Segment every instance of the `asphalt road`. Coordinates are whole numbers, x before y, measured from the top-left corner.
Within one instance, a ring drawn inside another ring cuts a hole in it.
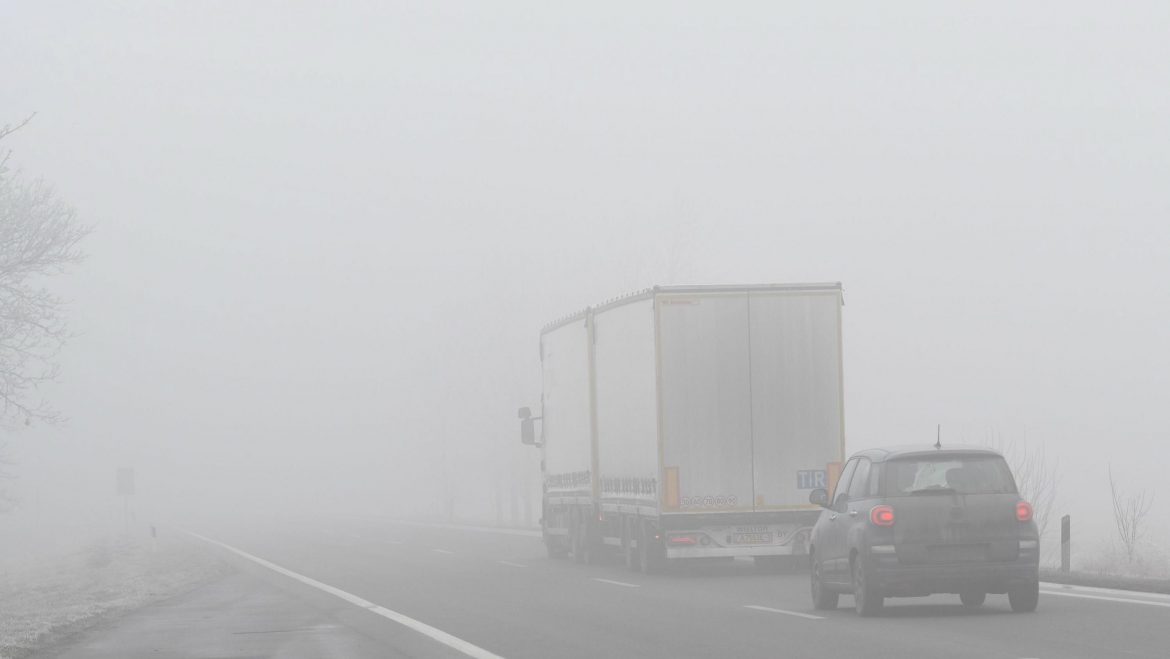
[[[333,609],[343,622],[381,643],[387,656],[465,656],[383,611],[441,631],[476,651],[510,658],[585,657],[897,657],[1008,657],[1170,657],[1170,597],[1043,585],[1038,613],[1012,614],[1005,596],[991,595],[981,609],[965,610],[954,596],[889,600],[883,616],[863,619],[853,614],[851,597],[843,596],[839,611],[815,611],[811,606],[805,574],[762,575],[744,560],[697,564],[650,576],[629,572],[615,560],[591,566],[547,558],[538,537],[525,533],[414,525],[388,521],[334,519],[320,522],[272,520],[245,525],[196,528],[201,534],[288,571],[283,574],[234,553],[234,560]]]

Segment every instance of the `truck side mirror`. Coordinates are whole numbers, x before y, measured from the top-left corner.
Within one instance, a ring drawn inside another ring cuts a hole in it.
[[[828,507],[829,502],[827,490],[823,488],[818,488],[811,491],[809,495],[809,503],[823,507]]]
[[[536,446],[536,441],[534,427],[534,420],[531,418],[522,418],[521,423],[521,438],[522,444]],[[522,408],[526,410],[528,408]]]
[[[527,419],[531,417],[531,412],[530,408],[525,406],[518,409],[518,418],[523,419]]]

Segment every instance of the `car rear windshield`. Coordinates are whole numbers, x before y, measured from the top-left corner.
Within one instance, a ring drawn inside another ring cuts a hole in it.
[[[1008,466],[1002,457],[987,455],[950,455],[901,458],[888,461],[885,468],[884,489],[887,496],[906,496],[920,494],[943,493],[973,494],[1016,493],[1016,487]]]

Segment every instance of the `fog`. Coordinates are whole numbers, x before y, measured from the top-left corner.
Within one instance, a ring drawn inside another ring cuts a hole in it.
[[[1170,12],[1163,3],[1059,3],[958,5],[589,3],[575,8],[537,3],[43,3],[8,3],[0,12],[0,124],[37,116],[3,144],[25,176],[46,178],[92,227],[84,263],[50,282],[65,299],[73,337],[59,357],[61,376],[42,393],[68,420],[6,432],[20,516],[118,516],[115,468],[136,469],[138,519],[164,522],[261,513],[356,513],[531,525],[540,516],[539,452],[520,444],[515,409],[540,403],[539,329],[550,320],[624,293],[667,283],[843,282],[847,450],[907,443],[972,441],[991,433],[1046,450],[1061,474],[1054,514],[1072,514],[1095,547],[1113,533],[1105,465],[1130,489],[1149,488],[1164,508],[1170,401],[1170,222]]]

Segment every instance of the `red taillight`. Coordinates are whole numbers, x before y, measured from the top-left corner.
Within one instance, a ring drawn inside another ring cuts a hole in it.
[[[1025,501],[1021,501],[1016,504],[1016,513],[1017,519],[1021,522],[1027,522],[1033,520],[1033,509],[1030,503]]]
[[[880,505],[872,508],[870,514],[870,520],[875,526],[886,527],[894,526],[895,516],[893,507],[888,505]]]
[[[670,536],[668,540],[669,544],[682,545],[693,545],[697,542],[695,538],[691,536]]]

